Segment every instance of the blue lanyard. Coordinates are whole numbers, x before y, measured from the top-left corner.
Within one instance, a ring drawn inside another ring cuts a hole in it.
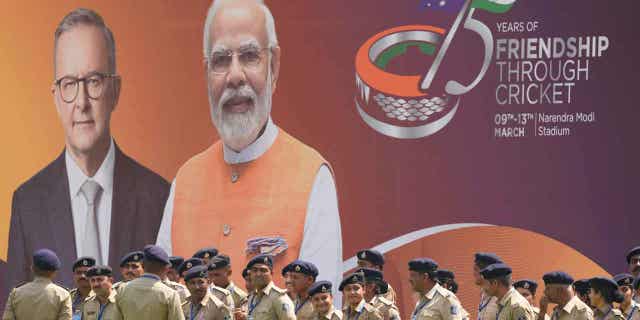
[[[637,310],[638,306],[636,306],[638,305],[634,306],[626,319],[627,320],[631,320],[632,317],[636,310]]]
[[[602,317],[598,319],[602,320],[606,319],[606,317],[610,314],[613,309],[612,306],[611,308],[609,308],[608,312]]]
[[[199,308],[194,314],[194,308],[195,304],[192,303],[190,309],[190,320],[191,320],[195,319],[199,311]]]
[[[491,296],[490,295],[484,304],[482,300],[481,299],[478,310],[479,314],[481,312],[487,307],[491,300]]]
[[[97,320],[101,320],[103,315],[104,310],[105,310],[108,303],[108,302],[103,305],[100,305],[99,311],[98,314]]]
[[[304,300],[305,301],[301,303],[303,304],[296,304],[295,311],[296,316],[298,312],[308,301],[310,299],[308,298]]]
[[[260,303],[262,299],[262,297],[256,302],[254,304],[255,299],[257,294],[252,296],[251,301],[249,305],[249,315],[253,315],[252,314],[254,310]]]
[[[415,318],[420,311],[424,308],[429,301],[427,300],[425,300],[422,304],[417,306],[414,311],[412,315],[412,318]]]

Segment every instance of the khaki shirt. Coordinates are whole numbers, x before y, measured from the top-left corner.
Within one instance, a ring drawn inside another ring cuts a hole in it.
[[[178,293],[161,282],[158,276],[150,274],[146,274],[129,282],[126,286],[119,291],[117,297],[116,304],[124,320],[183,320],[184,318]]]
[[[453,293],[436,283],[432,289],[418,301],[412,315],[412,320],[460,320],[468,318],[468,312],[462,307],[460,302],[457,297]]]
[[[625,318],[620,310],[612,307],[611,305],[607,305],[603,310],[599,309],[594,310],[594,319],[601,320],[625,320]]]
[[[226,305],[230,307],[232,309],[236,308],[235,307],[234,301],[231,292],[223,288],[214,285],[210,285],[210,292],[219,299]]]
[[[69,292],[64,288],[53,283],[50,279],[41,277],[35,277],[33,281],[14,288],[11,292],[6,303],[2,319],[7,320],[37,319],[40,320],[70,320],[72,317],[72,305]]]
[[[237,310],[238,309],[246,310],[247,306],[247,302],[248,294],[244,291],[238,287],[232,282],[230,282],[230,283],[225,289],[230,292],[233,300],[234,306]]]
[[[497,297],[489,296],[482,292],[480,302],[478,309],[478,320],[495,320],[497,316],[498,310]]]
[[[515,288],[511,287],[507,293],[498,301],[498,320],[536,320],[536,316],[532,306],[529,303]]]
[[[369,303],[379,310],[384,320],[401,320],[398,307],[392,302],[388,300],[381,295],[373,297]]]
[[[184,303],[186,300],[190,295],[190,293],[186,287],[186,286],[182,285],[182,284],[165,279],[162,282],[169,287],[174,290],[178,293],[180,297],[181,303]]]
[[[74,315],[77,314],[82,314],[84,304],[85,304],[86,300],[96,295],[93,293],[95,292],[91,291],[89,292],[88,296],[84,297],[81,296],[79,290],[75,288],[70,291],[69,291],[72,303],[72,310]]]
[[[346,320],[381,320],[384,318],[379,311],[372,305],[366,302],[364,298],[355,309],[347,305],[343,307],[343,318]]]
[[[101,306],[97,296],[94,295],[86,300],[84,306],[82,314],[82,320],[97,320],[100,313]],[[121,316],[117,309],[116,304],[116,291],[113,289],[102,312],[101,320],[122,320]]]
[[[389,283],[388,285],[388,292],[383,295],[384,298],[390,301],[395,304],[396,300],[396,295],[395,291]]]
[[[640,320],[640,306],[636,302],[632,300],[630,304],[625,310],[621,310],[623,315],[626,320]]]
[[[295,312],[297,320],[311,320],[314,316],[314,310],[313,306],[311,302],[311,298],[309,297],[308,296],[306,300],[302,300],[298,299],[294,300]]]
[[[248,315],[248,320],[270,320],[277,319],[281,320],[285,319],[294,320],[296,319],[293,303],[287,294],[285,290],[277,287],[271,282],[263,289],[253,293],[249,296]]]
[[[192,296],[188,297],[185,303],[183,303],[182,308],[185,318],[186,319],[209,320],[232,320],[233,318],[232,309],[208,291],[207,291],[206,295],[198,305],[194,305],[191,300]],[[195,315],[191,314],[195,311]]]
[[[343,318],[343,313],[339,310],[336,309],[332,306],[328,313],[325,315],[321,316],[314,312],[314,316],[313,316],[312,320],[342,320]]]
[[[561,309],[560,306],[556,306],[551,316],[551,320],[593,320],[593,310],[576,296],[574,296]]]
[[[535,315],[536,319],[537,319],[540,313],[540,309],[537,307],[533,307],[533,308]],[[546,320],[550,320],[550,319],[549,315],[545,314],[544,319]]]

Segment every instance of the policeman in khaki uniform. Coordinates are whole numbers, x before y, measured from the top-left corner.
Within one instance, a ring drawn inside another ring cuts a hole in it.
[[[107,266],[94,266],[87,271],[86,275],[89,279],[92,289],[95,295],[87,299],[83,308],[82,316],[81,320],[120,320],[121,316],[119,313],[115,304],[116,292],[113,288],[113,280],[112,269]]]
[[[222,301],[228,306],[234,310],[235,306],[231,292],[225,289],[218,287],[211,283],[210,287],[211,293]],[[178,269],[179,275],[183,277],[190,269],[197,266],[206,265],[204,260],[195,256],[191,258],[186,260],[182,264]],[[199,251],[194,255],[203,256],[208,256],[212,253],[211,248],[206,248]]]
[[[314,314],[311,320],[342,320],[343,316],[342,312],[333,306],[332,285],[330,281],[317,281],[309,289],[308,294],[311,300],[313,306]]]
[[[580,279],[573,282],[572,286],[576,294],[580,300],[589,306],[591,305],[590,301],[589,300],[589,293],[590,289],[589,284],[589,279]]]
[[[162,278],[162,282],[169,287],[174,290],[179,294],[181,302],[184,303],[189,296],[190,294],[186,286],[176,282],[171,281],[166,273]]]
[[[460,320],[468,318],[468,314],[461,305],[459,300],[453,293],[439,285],[436,281],[436,273],[438,266],[434,260],[427,258],[416,258],[408,262],[409,276],[409,281],[413,290],[419,294],[420,298],[412,314],[412,320]]]
[[[612,279],[619,285],[620,290],[624,297],[624,301],[620,303],[619,308],[623,315],[626,320],[640,320],[640,306],[633,299],[633,285],[634,279],[632,275],[627,273],[619,274]]]
[[[221,300],[212,295],[209,289],[210,284],[208,278],[206,266],[202,265],[191,268],[185,274],[184,279],[190,294],[186,302],[181,306],[186,319],[213,320],[228,320],[233,319],[232,310],[229,306],[225,305]]]
[[[392,302],[383,297],[388,291],[388,284],[384,281],[383,274],[379,270],[367,268],[360,268],[355,272],[364,274],[365,280],[364,287],[364,294],[365,300],[379,310],[384,320],[401,320],[398,307]]]
[[[148,245],[143,249],[144,254],[143,265],[145,272],[142,276],[129,282],[118,293],[116,301],[117,308],[124,320],[183,320],[184,318],[178,293],[161,282],[161,278],[166,272],[170,263],[166,252],[160,247],[153,245]]]
[[[363,272],[356,273],[353,273],[345,277],[340,284],[339,289],[343,293],[345,300],[345,304],[343,307],[343,317],[347,320],[382,320],[383,317],[379,311],[372,305],[366,302],[364,295],[364,285],[365,281]]]
[[[495,296],[498,300],[498,311],[497,320],[535,320],[536,318],[534,309],[525,298],[513,288],[511,278],[512,269],[504,263],[497,263],[488,266],[479,272],[486,281],[483,288],[488,295]]]
[[[529,303],[533,307],[535,314],[537,320],[540,313],[540,309],[534,306],[534,302],[536,299],[536,293],[538,285],[537,282],[529,279],[517,280],[519,281],[514,282],[513,286]],[[550,320],[550,317],[544,312],[544,320]]]
[[[217,287],[225,289],[230,292],[233,300],[233,304],[236,309],[241,309],[246,310],[247,306],[247,293],[237,286],[230,278],[232,273],[230,257],[223,254],[219,254],[211,259],[208,268],[208,276],[211,283]]]
[[[551,315],[551,320],[593,320],[593,310],[586,304],[574,293],[572,285],[574,281],[572,277],[566,273],[561,271],[555,271],[544,274],[543,279],[545,286],[544,294],[540,299],[540,314],[546,314],[548,307],[548,303],[553,303],[557,305]],[[539,315],[538,319],[542,320]]]
[[[291,289],[292,293],[295,298],[293,302],[294,302],[296,318],[299,320],[310,320],[314,315],[313,305],[312,305],[308,291],[310,287],[314,282],[319,273],[317,267],[312,263],[300,260],[296,260],[286,265],[282,270],[282,274],[285,280],[286,287]]]
[[[616,282],[609,278],[595,277],[589,280],[591,290],[589,295],[591,303],[594,308],[594,318],[600,320],[625,320],[625,319],[621,311],[613,306],[614,303],[621,303],[624,301],[624,297],[619,288]]]
[[[74,318],[80,318],[85,301],[90,297],[94,295],[93,291],[91,289],[91,285],[85,273],[92,267],[95,266],[96,260],[91,257],[81,257],[75,261],[72,267],[74,283],[76,287],[70,291],[70,293]]]
[[[484,279],[480,273],[480,271],[489,265],[503,262],[498,256],[493,253],[477,252],[474,256],[473,274],[474,278],[474,284],[480,288],[481,288],[480,301],[478,308],[478,320],[496,320],[498,311],[497,298],[486,294],[482,288],[484,284],[487,280]]]
[[[27,319],[50,320],[70,320],[72,317],[72,305],[70,295],[68,291],[52,282],[61,266],[60,260],[53,251],[46,249],[41,249],[34,252],[32,269],[34,277],[33,281],[27,283],[14,288],[11,292],[6,303],[3,315],[1,320],[18,320]]]
[[[122,258],[119,265],[121,275],[124,280],[114,283],[113,286],[114,290],[119,291],[124,284],[128,282],[141,276],[144,272],[142,262],[144,255],[142,251],[136,251],[125,254]]]
[[[634,280],[632,285],[633,293],[632,292],[634,299],[633,301],[637,303],[637,302],[636,298],[640,297],[640,277],[639,277]],[[640,311],[635,311],[638,312]]]
[[[180,256],[170,256],[169,258],[171,265],[167,273],[168,278],[172,281],[178,283],[182,283],[183,281],[182,277],[179,275],[178,270],[179,266],[184,262],[184,258]]]
[[[385,262],[383,254],[380,251],[369,249],[358,251],[357,256],[357,265],[362,268],[367,268],[376,269],[383,272],[383,267]],[[394,289],[389,284],[388,287],[387,292],[382,296],[393,303],[397,302],[396,301],[396,294]]]
[[[296,319],[294,307],[293,303],[286,293],[286,290],[276,287],[272,281],[273,271],[273,261],[271,256],[265,255],[258,255],[250,260],[247,265],[253,286],[255,291],[250,294],[247,315],[247,320],[271,320],[276,319],[280,320],[289,319],[289,320]]]

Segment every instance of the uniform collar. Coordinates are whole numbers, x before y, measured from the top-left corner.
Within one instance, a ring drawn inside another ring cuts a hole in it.
[[[511,286],[510,288],[505,294],[498,302],[499,305],[503,307],[506,305],[506,304],[512,297],[517,291]]]
[[[53,281],[50,278],[38,276],[35,276],[33,280],[35,282],[51,283]]]
[[[162,281],[160,277],[158,275],[150,273],[144,273],[141,277],[141,278],[145,278],[154,279],[158,281]]]
[[[578,299],[579,300],[578,296],[574,295],[565,305],[562,309],[564,311],[568,313],[570,313],[577,303]]]
[[[356,312],[358,313],[362,312],[362,310],[364,307],[366,303],[365,299],[363,298],[356,308],[355,309]]]
[[[261,156],[272,146],[276,139],[279,131],[277,126],[272,121],[271,117],[269,117],[264,131],[257,139],[248,146],[239,152],[237,152],[228,147],[223,142],[223,147],[224,159],[227,164],[236,164],[248,162],[256,160]]]
[[[441,287],[438,283],[434,283],[436,284],[424,295],[427,300],[432,300],[437,292],[439,292],[439,291]]]
[[[225,289],[231,292],[232,291],[234,290],[235,286],[236,285],[232,282],[234,281],[230,281],[228,285]]]
[[[75,161],[68,150],[65,151],[65,161],[67,172],[70,192],[73,196],[77,196],[80,192],[80,190],[85,181],[91,179],[101,186],[103,193],[111,193],[113,188],[113,181],[115,162],[115,146],[112,138],[110,138],[110,145],[107,154],[93,177],[86,176]]]
[[[333,318],[332,317],[336,310],[335,309],[332,304],[332,307],[331,305],[330,310],[324,315],[319,317],[321,318],[329,320]]]
[[[261,293],[265,295],[269,295],[270,292],[274,286],[274,283],[272,282],[270,282],[267,286],[258,292],[259,293]]]

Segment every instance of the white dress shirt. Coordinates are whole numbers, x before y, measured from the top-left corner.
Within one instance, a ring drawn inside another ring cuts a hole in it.
[[[87,255],[83,250],[82,242],[84,238],[84,232],[86,224],[87,214],[87,203],[85,198],[82,194],[81,189],[86,180],[93,180],[101,186],[102,190],[97,199],[95,208],[98,218],[98,226],[100,234],[100,244],[102,257],[94,257],[99,265],[108,264],[110,234],[111,212],[113,193],[113,182],[115,159],[115,146],[111,138],[110,146],[106,156],[99,168],[93,177],[89,177],[84,174],[70,154],[68,150],[65,153],[65,161],[69,185],[74,232],[77,257],[81,257]]]
[[[342,245],[341,230],[335,182],[330,170],[326,165],[322,165],[316,174],[308,202],[304,227],[302,244],[300,248],[299,259],[314,263],[319,269],[318,280],[326,280],[331,281],[335,290],[342,279]],[[279,130],[269,117],[264,133],[254,142],[240,152],[236,152],[224,145],[223,149],[225,162],[231,164],[243,163],[256,160],[270,148],[276,140]],[[157,239],[157,244],[172,255],[171,232],[172,217],[176,183],[174,179],[172,184],[169,197],[166,204]]]

